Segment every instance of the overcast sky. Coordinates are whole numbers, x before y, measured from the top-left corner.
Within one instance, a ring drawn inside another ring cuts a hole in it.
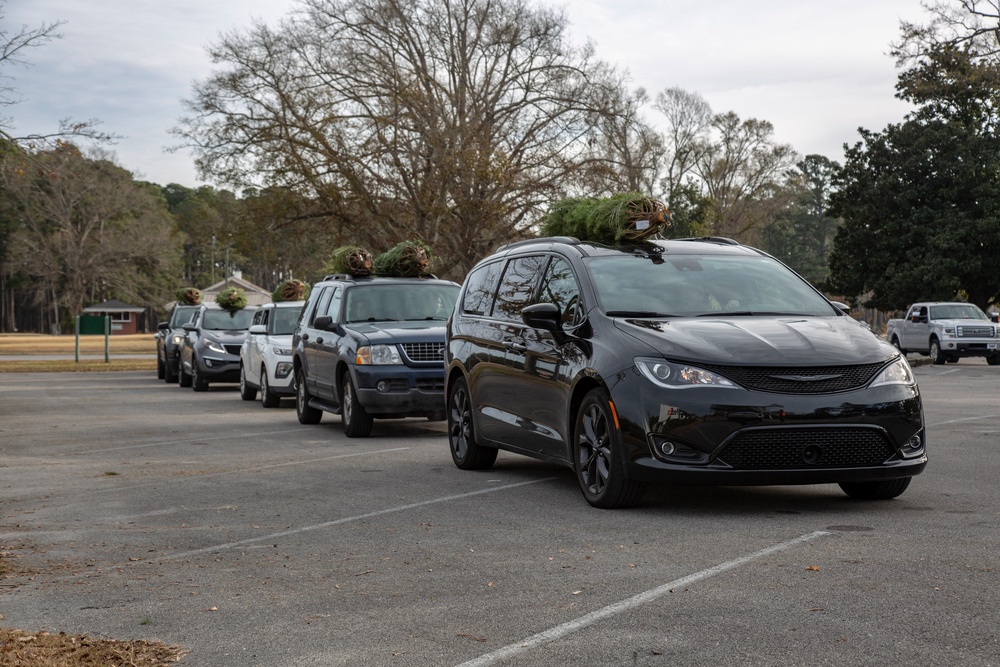
[[[890,42],[898,39],[900,19],[924,23],[926,16],[918,0],[574,0],[553,5],[565,7],[575,41],[594,40],[599,56],[631,74],[633,87],[644,87],[651,95],[674,86],[701,94],[716,112],[732,111],[744,119],[753,117],[773,123],[776,141],[789,144],[801,155],[817,153],[841,162],[844,144],[858,141],[857,127],[878,131],[902,119],[908,108],[893,97],[897,72],[887,52]],[[205,49],[224,32],[248,27],[254,18],[273,23],[297,6],[292,0],[5,0],[0,30],[10,35],[20,29],[63,20],[62,38],[27,53],[31,67],[6,66],[0,72],[22,97],[21,103],[0,110],[0,115],[13,118],[13,136],[55,131],[61,119],[100,119],[102,130],[124,136],[112,149],[119,163],[140,178],[162,184],[199,185],[191,154],[185,150],[169,153],[163,150],[177,142],[168,132],[183,114],[181,100],[191,96],[192,82],[203,79],[213,70]]]

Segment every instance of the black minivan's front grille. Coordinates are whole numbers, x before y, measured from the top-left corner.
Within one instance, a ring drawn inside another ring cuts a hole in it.
[[[767,469],[831,468],[880,465],[893,456],[894,451],[882,429],[850,427],[817,427],[813,428],[770,428],[750,429],[737,433],[729,442],[717,458],[736,469],[744,470]]]
[[[713,371],[730,379],[747,389],[777,393],[802,394],[823,394],[853,390],[867,385],[884,366],[884,362],[863,365],[814,367],[756,367],[701,365],[702,368]]]

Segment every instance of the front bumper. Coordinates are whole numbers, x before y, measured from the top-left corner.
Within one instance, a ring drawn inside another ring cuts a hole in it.
[[[417,368],[401,365],[386,366],[355,366],[351,369],[357,390],[359,401],[370,415],[385,417],[439,416],[445,412],[444,382],[444,367]]]
[[[940,343],[942,352],[949,355],[960,357],[982,357],[1000,354],[1000,341],[993,340],[978,342],[971,342],[952,339],[943,339]]]
[[[217,382],[231,382],[235,383],[240,381],[240,361],[238,356],[230,355],[225,355],[213,354],[200,357],[196,360],[199,365],[199,372],[205,380]]]
[[[619,417],[625,451],[627,476],[638,481],[701,484],[761,485],[855,482],[908,477],[921,473],[927,464],[926,438],[919,392],[915,386],[892,385],[827,394],[785,394],[751,390],[703,387],[675,390],[660,388],[633,372],[611,390]]]

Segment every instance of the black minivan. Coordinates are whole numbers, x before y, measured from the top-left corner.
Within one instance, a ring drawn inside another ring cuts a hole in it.
[[[476,265],[468,275],[447,330],[446,381],[449,444],[454,463],[465,470],[490,468],[500,448],[574,468],[586,501],[599,508],[627,507],[639,502],[648,483],[755,485],[836,483],[853,499],[889,499],[901,494],[926,465],[924,420],[919,390],[906,358],[781,262],[759,250],[720,238],[644,242],[629,247],[607,247],[564,236],[511,243]]]

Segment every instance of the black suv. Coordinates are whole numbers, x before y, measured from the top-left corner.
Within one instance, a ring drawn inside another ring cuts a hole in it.
[[[586,500],[596,507],[621,507],[638,504],[648,483],[751,485],[838,483],[850,497],[868,499],[897,497],[926,465],[924,420],[918,388],[905,358],[779,261],[761,251],[720,238],[648,242],[631,247],[607,247],[563,236],[510,244],[479,263],[468,275],[448,329],[447,378],[449,444],[454,463],[465,470],[492,467],[499,448],[573,467]]]
[[[210,382],[240,382],[240,351],[251,324],[256,307],[248,307],[234,311],[226,310],[214,303],[200,305],[192,320],[182,326],[186,336],[182,347],[178,381],[182,387],[191,387],[196,391],[207,391]]]
[[[180,354],[185,335],[182,326],[190,321],[199,308],[195,305],[175,305],[167,321],[158,323],[158,330],[155,336],[157,349],[157,377],[168,383],[175,383],[178,379],[180,360]]]
[[[460,288],[456,283],[432,278],[356,277],[341,274],[328,276],[313,287],[293,336],[293,359],[298,420],[304,424],[318,424],[324,411],[340,414],[344,431],[350,437],[365,437],[371,432],[374,418],[424,417],[436,420],[444,420],[444,361],[445,320],[452,312]]]

